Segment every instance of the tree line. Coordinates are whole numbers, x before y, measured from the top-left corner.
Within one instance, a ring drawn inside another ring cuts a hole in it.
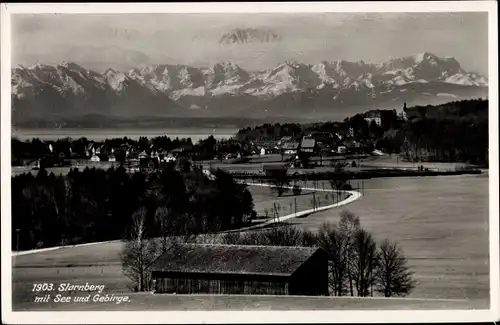
[[[129,233],[132,215],[138,211],[146,211],[144,222],[148,227],[147,237],[167,236],[213,232],[246,225],[251,217],[255,215],[253,199],[246,185],[237,183],[230,174],[220,170],[214,171],[216,178],[209,178],[198,166],[178,171],[171,165],[164,170],[149,174],[138,172],[130,174],[123,167],[104,169],[87,168],[83,170],[73,169],[65,176],[56,176],[42,168],[35,176],[29,173],[12,177],[12,250],[24,250],[61,245],[70,245],[98,241],[121,239]]]

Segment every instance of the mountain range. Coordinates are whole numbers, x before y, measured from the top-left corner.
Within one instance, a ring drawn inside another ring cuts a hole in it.
[[[344,61],[324,61],[313,64],[294,62],[284,62],[270,69],[259,71],[249,71],[231,62],[221,62],[207,68],[165,64],[151,65],[127,71],[108,69],[101,73],[83,67],[74,62],[65,62],[58,65],[47,65],[39,64],[29,67],[20,66],[12,70],[12,98],[13,120],[17,122],[34,119],[71,118],[94,114],[106,116],[119,116],[133,119],[141,116],[204,117],[236,117],[261,118],[286,117],[297,120],[304,118],[342,118],[367,109],[400,108],[405,101],[410,105],[437,104],[453,100],[488,96],[488,81],[485,76],[464,70],[456,59],[451,57],[440,57],[428,52],[376,64]]]

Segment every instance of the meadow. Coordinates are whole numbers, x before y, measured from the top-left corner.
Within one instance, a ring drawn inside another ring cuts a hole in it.
[[[13,257],[13,310],[26,310],[43,309],[72,310],[103,309],[118,310],[122,308],[140,310],[230,309],[242,309],[379,309],[383,308],[402,309],[444,309],[488,308],[489,295],[488,188],[488,175],[437,177],[372,179],[363,181],[364,192],[361,198],[346,206],[312,214],[302,218],[292,219],[288,222],[305,229],[315,230],[324,222],[337,222],[342,210],[347,209],[360,216],[362,227],[373,233],[378,242],[385,238],[398,242],[401,246],[418,283],[410,297],[425,300],[332,298],[296,298],[255,297],[159,296],[131,293],[128,288],[129,280],[122,274],[119,256],[123,243],[115,242],[78,247],[71,247],[29,255]],[[34,283],[51,282],[58,284],[68,281],[75,284],[105,284],[104,293],[131,295],[132,302],[127,305],[106,304],[107,308],[96,304],[44,305],[33,303],[35,293],[31,292]],[[270,189],[251,186],[257,208],[270,200]],[[278,200],[294,198],[285,196]],[[424,299],[446,299],[429,301]],[[357,184],[351,183],[355,189]]]

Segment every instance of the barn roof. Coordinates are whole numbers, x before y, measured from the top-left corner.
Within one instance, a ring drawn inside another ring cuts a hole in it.
[[[243,245],[186,244],[179,244],[171,247],[154,262],[151,266],[151,271],[206,273],[235,274],[255,274],[289,276],[294,272],[320,248],[269,246]]]

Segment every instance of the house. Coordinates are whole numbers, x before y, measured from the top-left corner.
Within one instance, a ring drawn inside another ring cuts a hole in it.
[[[167,163],[171,162],[175,162],[176,161],[176,157],[171,153],[170,153],[165,156],[164,155],[163,161],[167,162]]]
[[[284,145],[284,144],[292,141],[293,140],[291,136],[284,136],[278,141],[277,145],[280,146]]]
[[[272,140],[257,140],[259,141],[252,142],[252,146],[256,147],[258,152],[262,155],[267,154],[279,153],[280,149],[279,144],[278,146],[278,141]],[[263,149],[265,150],[263,152],[262,148]]]
[[[142,172],[153,172],[160,167],[159,161],[156,159],[148,158],[144,158],[139,160],[139,170]]]
[[[142,151],[138,156],[139,160],[146,159],[150,158],[149,157],[145,151]]]
[[[91,157],[96,154],[96,146],[95,142],[91,142],[87,144],[85,151],[87,157]]]
[[[317,150],[317,145],[316,140],[310,137],[303,137],[302,141],[300,145],[300,150],[299,148],[300,153],[314,154]]]
[[[373,110],[366,112],[363,116],[365,121],[367,121],[368,125],[371,125],[372,122],[374,122],[379,126],[381,126],[382,118],[382,114],[380,110]]]
[[[314,139],[318,142],[321,142],[325,144],[332,144],[334,137],[332,133],[328,132],[313,132],[309,134],[309,138],[310,137]]]
[[[281,150],[282,154],[287,155],[296,155],[298,152],[299,143],[294,141],[293,142],[289,142],[285,143],[281,146]]]
[[[100,159],[98,155],[94,154],[90,159],[91,162],[100,162]]]
[[[324,296],[328,295],[328,257],[325,251],[319,248],[239,245],[178,244],[172,246],[163,253],[150,267],[156,293],[167,293],[190,294],[200,293],[211,294],[299,295]]]

